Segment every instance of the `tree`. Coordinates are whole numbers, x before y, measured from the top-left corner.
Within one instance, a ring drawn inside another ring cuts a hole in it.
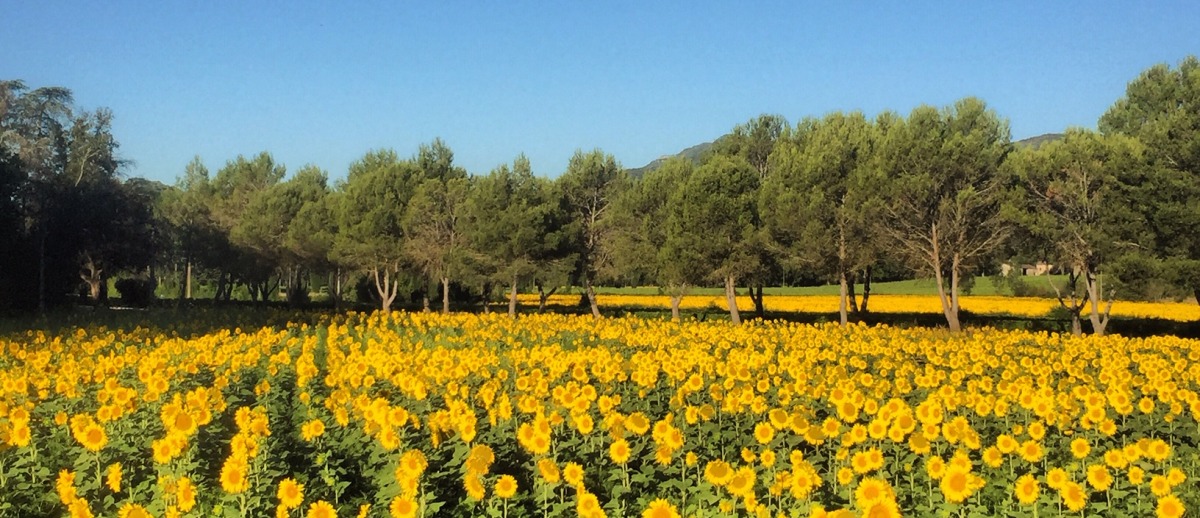
[[[925,105],[914,109],[903,124],[897,124],[886,132],[879,156],[888,194],[877,229],[895,245],[896,250],[914,269],[928,271],[934,275],[943,311],[951,331],[960,331],[959,310],[960,278],[974,268],[1003,241],[1008,233],[999,210],[1003,190],[998,178],[998,170],[1011,147],[1008,126],[979,99],[966,98],[941,111]]]
[[[336,209],[338,233],[334,241],[333,254],[335,259],[366,271],[371,277],[379,295],[382,310],[388,310],[397,296],[401,282],[400,273],[405,256],[403,246],[404,235],[403,228],[404,215],[413,192],[425,176],[413,161],[400,161],[393,150],[379,150],[369,152],[351,165],[346,180],[341,186]]]
[[[771,158],[773,174],[765,180],[759,200],[759,210],[767,232],[792,261],[810,267],[835,279],[840,286],[839,313],[841,325],[847,325],[849,307],[859,310],[853,287],[856,272],[863,271],[866,283],[861,308],[865,312],[869,299],[870,268],[877,254],[877,246],[868,221],[876,192],[867,187],[875,164],[873,154],[878,141],[873,125],[859,112],[844,114],[839,112],[798,125],[797,130],[779,141]]]
[[[512,167],[501,165],[485,176],[477,178],[468,203],[472,248],[487,258],[489,272],[497,282],[510,284],[508,315],[516,317],[517,295],[521,282],[532,278],[543,267],[538,259],[546,253],[547,237],[558,231],[549,225],[554,221],[546,216],[552,208],[547,182],[533,175],[529,160],[522,154],[513,161]]]
[[[404,216],[403,225],[405,237],[404,251],[412,262],[430,279],[441,284],[442,292],[442,313],[450,313],[450,281],[457,276],[463,275],[468,269],[472,254],[468,237],[469,225],[467,200],[470,194],[471,183],[468,178],[450,177],[444,180],[437,178],[427,179],[417,188],[410,201]]]
[[[287,169],[281,164],[277,164],[269,153],[263,152],[250,159],[240,155],[220,169],[211,184],[210,213],[217,227],[229,239],[230,249],[221,267],[216,298],[228,300],[231,296],[234,283],[245,284],[253,298],[265,301],[278,283],[278,278],[273,282],[271,278],[277,268],[277,259],[270,255],[270,245],[249,230],[254,226],[246,221],[258,217],[251,208],[252,203],[266,191],[283,180]]]
[[[177,179],[175,185],[165,190],[160,199],[160,210],[167,222],[173,245],[180,255],[183,270],[179,288],[179,301],[191,299],[193,290],[193,271],[197,265],[219,269],[222,261],[213,252],[228,249],[228,237],[220,230],[212,216],[210,200],[214,195],[208,170],[198,155],[186,167],[183,175]]]
[[[692,161],[679,157],[673,157],[635,183],[620,199],[609,223],[614,227],[611,238],[615,269],[636,282],[646,281],[662,287],[670,298],[673,321],[679,321],[681,302],[691,286],[702,280],[698,272],[694,251],[677,247],[687,241],[681,237],[692,229],[671,225],[671,207],[679,198],[679,192],[692,174],[694,167]]]
[[[289,225],[284,245],[303,267],[318,272],[325,272],[328,276],[327,284],[330,296],[336,308],[341,303],[348,278],[349,265],[344,264],[337,259],[334,253],[334,243],[339,231],[337,216],[341,193],[326,189],[321,196],[304,204]]]
[[[1101,283],[1100,271],[1116,257],[1139,248],[1135,241],[1144,232],[1128,201],[1127,187],[1141,183],[1141,145],[1135,139],[1121,135],[1102,136],[1086,130],[1072,129],[1059,141],[1048,143],[1036,149],[1027,149],[1011,155],[1006,164],[1018,185],[1018,197],[1008,210],[1031,235],[1049,244],[1055,255],[1054,259],[1068,268],[1068,292],[1066,296],[1057,288],[1060,305],[1072,315],[1072,332],[1077,335],[1081,334],[1080,314],[1087,306],[1093,332],[1103,336],[1113,302],[1111,290],[1106,294]],[[1083,280],[1085,293],[1082,300],[1077,299],[1075,288],[1079,280]]]
[[[759,183],[759,175],[744,159],[719,155],[712,158],[690,175],[671,203],[672,207],[668,221],[667,249],[688,254],[687,264],[694,261],[701,271],[708,272],[708,279],[723,283],[732,322],[740,324],[741,320],[736,301],[736,281],[758,268],[754,224],[757,216],[755,200]]]
[[[772,164],[770,156],[780,138],[789,127],[785,118],[779,115],[763,114],[735,127],[732,132],[716,141],[709,156],[716,155],[736,156],[744,160],[758,173],[760,182],[764,181],[772,175]],[[752,248],[760,252],[755,261],[759,268],[746,274],[751,286],[749,294],[754,305],[756,314],[759,318],[763,318],[765,311],[763,295],[763,286],[779,273],[780,265],[776,257],[772,252],[775,248],[775,244],[771,242],[769,234],[759,221],[753,221],[756,231],[752,238],[758,243]]]
[[[570,160],[566,173],[560,178],[559,182],[573,217],[579,249],[577,272],[594,317],[600,318],[594,287],[597,274],[610,260],[601,244],[606,238],[606,227],[601,223],[612,205],[628,184],[628,175],[612,156],[597,149],[587,153],[578,150]]]
[[[319,204],[328,193],[326,173],[318,167],[309,165],[301,168],[290,179],[273,185],[257,193],[251,200],[244,215],[233,229],[231,235],[236,242],[247,247],[266,262],[284,270],[287,276],[288,300],[294,304],[307,301],[308,288],[303,269],[302,259],[288,244],[289,229],[303,208],[311,204]],[[265,301],[267,292],[262,297]]]
[[[1182,290],[1189,291],[1200,303],[1200,232],[1195,232],[1200,226],[1200,61],[1194,56],[1188,56],[1174,69],[1164,64],[1155,65],[1128,84],[1125,94],[1099,120],[1099,129],[1105,136],[1118,133],[1136,137],[1144,143],[1150,164],[1146,180],[1136,192],[1139,206],[1154,238],[1153,250]]]

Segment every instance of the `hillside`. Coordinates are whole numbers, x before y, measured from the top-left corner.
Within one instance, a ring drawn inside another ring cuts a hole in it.
[[[640,178],[646,173],[658,168],[668,159],[676,156],[685,158],[697,163],[699,163],[701,157],[713,144],[713,142],[706,142],[685,149],[674,155],[665,155],[648,163],[641,167],[628,169],[629,174],[633,177]]]
[[[665,155],[652,161],[641,167],[628,169],[629,174],[635,178],[641,178],[645,173],[657,169],[668,159],[676,156],[685,158],[698,163],[705,152],[711,148],[714,142],[710,141],[689,147],[673,155]],[[1014,142],[1015,147],[1031,147],[1036,148],[1046,143],[1062,139],[1064,135],[1060,133],[1048,133],[1024,139]]]

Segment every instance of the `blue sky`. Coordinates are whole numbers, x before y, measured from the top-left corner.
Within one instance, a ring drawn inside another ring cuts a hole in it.
[[[310,162],[342,178],[349,164],[370,149],[390,147],[406,157],[437,136],[448,143],[466,170],[480,175],[524,152],[539,175],[558,176],[576,149],[602,148],[630,168],[716,137],[760,113],[778,113],[793,121],[838,110],[907,112],[919,104],[946,105],[963,96],[979,96],[1010,122],[1014,140],[1077,126],[1091,127],[1139,72],[1156,63],[1174,63],[1200,51],[1200,2],[835,2],[585,2],[337,2],[201,1],[89,2],[0,0],[0,78],[25,80],[31,87],[55,85],[71,88],[82,108],[111,107],[122,156],[134,162],[125,173],[172,183],[196,154],[214,171],[234,156],[269,151],[292,171]]]

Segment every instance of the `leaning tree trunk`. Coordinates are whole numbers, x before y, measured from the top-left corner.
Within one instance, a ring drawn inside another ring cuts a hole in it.
[[[857,299],[856,284],[857,273],[853,272],[848,275],[848,286],[847,288],[849,309],[851,313],[858,314],[860,313],[860,307]]]
[[[544,287],[541,282],[537,282],[536,286],[538,290],[539,298],[539,303],[538,312],[543,313],[545,312],[548,302],[549,297],[553,295],[557,291],[558,287],[557,286],[553,288],[548,292],[544,290]]]
[[[594,289],[590,280],[584,275],[585,293],[594,319],[600,319],[601,315],[598,306]]]
[[[936,227],[933,228],[934,244],[931,264],[933,264],[939,299],[950,330],[955,333],[961,331],[961,325],[958,317],[956,301],[949,300],[953,293],[947,294],[944,275],[942,270],[939,249],[937,242],[937,236]],[[955,268],[951,268],[951,291],[957,290],[957,273]]]
[[[516,314],[518,298],[518,279],[515,275],[511,281],[511,286],[509,300],[509,307],[508,311],[510,317],[515,318]]]
[[[871,290],[872,272],[872,268],[869,266],[865,268],[863,283],[863,293],[861,303],[855,313],[860,313],[865,314],[869,312],[868,307],[869,298]]]
[[[450,279],[447,277],[441,277],[442,293],[442,314],[449,314],[450,310],[450,296],[449,287]]]
[[[1099,308],[1103,294],[1101,282],[1095,274],[1089,270],[1085,272],[1085,280],[1090,306],[1090,311],[1089,318],[1092,324],[1093,330],[1093,334],[1097,336],[1103,336],[1110,318],[1111,308],[1114,302],[1111,298],[1108,300],[1102,313]]]
[[[741,319],[736,300],[735,278],[731,275],[725,277],[725,291],[728,307],[732,322],[736,325],[741,325]]]

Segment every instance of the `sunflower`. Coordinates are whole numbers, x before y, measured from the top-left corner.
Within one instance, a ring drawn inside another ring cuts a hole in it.
[[[88,450],[94,452],[98,452],[107,444],[108,440],[107,435],[104,429],[95,423],[91,423],[85,427],[80,435],[79,439],[82,445]]]
[[[715,460],[707,463],[705,467],[704,474],[706,481],[715,486],[723,486],[729,482],[733,475],[733,469],[727,462],[720,460]]]
[[[1174,494],[1172,494],[1159,498],[1156,507],[1155,512],[1156,518],[1178,518],[1184,514],[1185,508],[1180,500]]]
[[[1070,442],[1070,450],[1072,455],[1077,459],[1083,459],[1090,453],[1091,447],[1087,440],[1083,438],[1076,438]]]
[[[1074,481],[1069,481],[1064,483],[1059,492],[1062,499],[1067,508],[1073,512],[1080,512],[1086,505],[1089,497],[1084,487]]]
[[[609,451],[610,458],[617,464],[623,465],[629,461],[631,450],[628,442],[624,439],[618,439],[610,444]]]
[[[467,473],[464,478],[464,489],[468,497],[473,500],[482,500],[486,495],[486,491],[481,479],[477,474]]]
[[[577,497],[576,506],[577,513],[582,517],[588,517],[601,515],[602,511],[597,497],[592,493],[585,491],[580,491]]]
[[[631,432],[637,435],[644,435],[650,428],[650,423],[646,416],[640,412],[635,412],[626,417],[625,424],[626,428]]]
[[[1018,501],[1024,505],[1033,505],[1037,500],[1040,493],[1039,481],[1030,474],[1025,474],[1017,479],[1015,486],[1015,494]]]
[[[770,467],[774,465],[777,459],[776,455],[773,450],[765,449],[759,456],[759,460],[761,464],[765,467]]]
[[[561,474],[557,466],[552,459],[546,458],[542,458],[537,464],[540,476],[549,484],[557,484],[561,479]]]
[[[1167,478],[1162,475],[1154,475],[1150,481],[1150,489],[1153,494],[1158,497],[1164,497],[1171,493],[1171,486]]]
[[[1113,484],[1113,477],[1104,465],[1092,465],[1087,467],[1087,480],[1089,485],[1093,488],[1099,491],[1105,491]]]
[[[935,456],[930,456],[926,462],[925,467],[926,472],[930,479],[935,480],[939,480],[944,476],[946,469],[945,461],[941,457]]]
[[[1034,463],[1041,459],[1044,453],[1041,444],[1035,440],[1027,440],[1020,445],[1018,452],[1022,459],[1030,463]]]
[[[751,495],[753,492],[753,488],[756,481],[756,473],[751,467],[742,467],[735,472],[733,476],[729,481],[726,487],[731,494],[744,497]]]
[[[583,487],[583,482],[584,472],[582,466],[574,462],[567,462],[562,471],[563,479],[569,484],[578,489]]]
[[[117,462],[109,466],[106,476],[106,484],[113,493],[118,493],[121,491],[122,471],[121,463]]]
[[[1137,466],[1133,466],[1128,469],[1127,476],[1130,484],[1136,486],[1140,485],[1144,482],[1145,478],[1145,471],[1141,468]]]
[[[950,467],[940,481],[940,488],[947,501],[953,503],[961,503],[973,494],[972,476],[969,470],[964,469],[957,467]]]
[[[245,461],[234,458],[228,458],[223,466],[220,475],[220,482],[224,491],[231,494],[236,494],[244,492],[248,488],[247,471],[248,467],[245,463]]]
[[[642,518],[681,518],[675,507],[665,499],[656,499],[650,503],[648,507],[642,512]]]
[[[1063,468],[1053,468],[1047,472],[1046,479],[1047,486],[1052,489],[1059,490],[1071,479]]]
[[[864,509],[862,513],[862,518],[898,518],[902,516],[897,503],[890,499],[886,499],[875,503]]]
[[[133,503],[127,502],[118,509],[118,518],[151,518],[152,516],[145,507]]]
[[[393,498],[389,508],[391,518],[415,518],[419,507],[413,499],[398,496]]]
[[[866,509],[882,501],[895,499],[891,486],[884,480],[877,478],[865,478],[860,481],[854,494],[856,506],[861,509]]]
[[[195,505],[197,496],[195,487],[189,478],[185,477],[181,477],[177,483],[175,493],[179,509],[183,512],[189,512]]]
[[[279,484],[277,491],[277,496],[280,506],[286,509],[291,509],[299,507],[303,501],[303,485],[291,478],[285,478]]]
[[[1187,478],[1183,471],[1176,467],[1171,467],[1166,474],[1169,485],[1172,487],[1178,486],[1187,480]]]
[[[982,458],[984,464],[992,468],[998,468],[1002,465],[1004,460],[1003,454],[996,446],[991,446],[984,450]]]
[[[311,504],[304,518],[336,518],[337,514],[336,509],[330,504],[324,500],[320,500]]]
[[[769,444],[775,435],[775,429],[769,422],[759,422],[754,429],[754,436],[756,441],[760,444]]]
[[[518,488],[515,478],[508,474],[504,475],[501,475],[495,484],[494,491],[497,497],[504,499],[511,498],[516,492]]]

